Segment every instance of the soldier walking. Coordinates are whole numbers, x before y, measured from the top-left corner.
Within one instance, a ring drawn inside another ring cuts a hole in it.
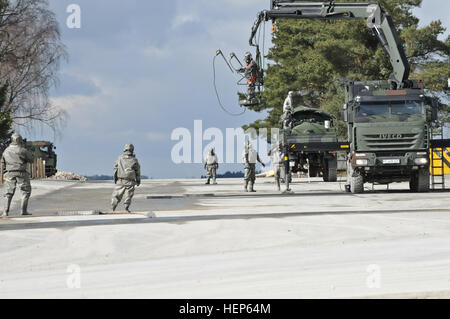
[[[205,184],[207,185],[211,184],[210,183],[211,176],[213,180],[213,184],[216,185],[217,184],[216,179],[216,173],[219,166],[218,163],[218,159],[215,153],[213,148],[210,148],[207,155],[204,166],[207,171],[207,180]]]
[[[1,159],[2,171],[6,181],[6,187],[5,198],[6,200],[4,210],[2,216],[8,216],[12,199],[15,193],[16,187],[17,185],[20,189],[22,194],[21,209],[22,215],[31,215],[27,210],[29,200],[31,193],[30,175],[27,171],[27,164],[33,162],[34,158],[33,154],[24,147],[22,138],[18,133],[14,133],[11,137],[11,145],[6,148]]]
[[[248,193],[248,186],[250,183],[250,192],[255,192],[254,188],[254,184],[256,179],[256,171],[255,173],[256,165],[256,161],[260,162],[263,167],[266,165],[261,161],[258,153],[253,148],[250,142],[246,141],[243,153],[243,161],[245,173],[244,182],[245,182],[244,186],[244,190]]]
[[[135,187],[140,185],[141,181],[140,166],[138,161],[134,153],[134,148],[133,144],[126,144],[123,150],[123,154],[120,155],[114,166],[114,181],[116,185],[115,189],[112,195],[112,208],[114,212],[120,202],[124,197],[124,204],[126,212],[130,212],[129,207],[134,194]]]

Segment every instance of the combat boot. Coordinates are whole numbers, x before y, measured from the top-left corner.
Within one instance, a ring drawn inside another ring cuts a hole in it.
[[[6,198],[4,210],[2,216],[3,217],[7,217],[9,213],[11,203],[12,199],[12,197],[7,196]]]
[[[254,189],[254,183],[250,183],[250,192],[256,192]]]
[[[28,197],[23,197],[22,200],[21,207],[22,215],[26,216],[33,215],[27,211],[27,209],[29,197],[27,196]]]
[[[208,178],[205,184],[205,185],[209,185],[210,183],[210,179]]]
[[[129,211],[129,206],[125,206],[125,210],[126,212],[131,213],[130,209]]]
[[[245,192],[248,192],[248,181],[245,181],[244,188]]]
[[[116,204],[112,204],[112,211],[114,212],[115,211],[117,207],[117,202]]]

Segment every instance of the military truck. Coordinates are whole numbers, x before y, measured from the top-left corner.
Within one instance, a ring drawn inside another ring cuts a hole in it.
[[[436,117],[433,105],[425,97],[421,87],[398,90],[392,90],[388,81],[374,81],[370,82],[349,82],[346,87],[346,102],[344,106],[344,119],[348,124],[348,133],[351,151],[348,164],[347,175],[351,193],[363,193],[365,182],[383,184],[395,182],[409,181],[411,191],[420,192],[428,191],[430,182],[429,159],[430,137],[430,120]]]
[[[357,194],[363,192],[365,182],[387,184],[394,182],[409,181],[411,190],[417,192],[429,191],[429,163],[430,127],[437,118],[437,108],[433,102],[425,97],[422,82],[409,79],[410,69],[404,50],[390,15],[385,12],[377,2],[298,2],[270,0],[271,9],[260,13],[255,24],[257,28],[263,20],[292,19],[351,20],[363,20],[373,32],[389,57],[394,71],[388,80],[361,82],[348,82],[345,87],[346,97],[343,110],[344,118],[348,125],[349,153],[347,167],[347,190]],[[255,26],[252,30],[252,36],[255,32]]]
[[[312,177],[322,176],[325,182],[335,182],[337,179],[337,164],[336,147],[338,139],[333,117],[329,114],[318,109],[311,108],[306,106],[297,106],[289,117],[289,123],[287,127],[285,124],[285,116],[283,115],[281,121],[281,135],[288,151],[288,155],[291,172],[302,172]]]
[[[50,177],[56,174],[57,170],[56,168],[57,162],[57,155],[55,152],[56,147],[51,142],[45,141],[25,141],[27,149],[34,153],[34,158],[42,158],[45,163],[45,167],[46,177]]]

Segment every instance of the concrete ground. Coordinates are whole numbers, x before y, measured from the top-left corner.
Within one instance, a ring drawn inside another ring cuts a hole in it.
[[[450,298],[450,210],[447,192],[409,193],[407,183],[392,184],[389,190],[384,185],[366,185],[366,193],[357,195],[344,193],[345,181],[326,183],[317,180],[295,179],[292,185],[293,194],[282,194],[275,191],[272,179],[257,179],[256,193],[243,193],[240,179],[219,180],[219,185],[204,185],[202,180],[147,180],[137,189],[132,208],[134,214],[97,214],[109,212],[113,182],[33,181],[33,195],[30,202],[31,217],[14,216],[0,220],[0,298],[287,298],[396,297],[407,298]],[[18,205],[16,201],[12,214],[17,214]]]

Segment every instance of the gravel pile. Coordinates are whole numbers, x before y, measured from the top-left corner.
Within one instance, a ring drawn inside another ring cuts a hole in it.
[[[57,180],[73,180],[85,181],[89,180],[85,177],[74,173],[62,171],[58,171],[54,176],[50,177],[50,179]]]

